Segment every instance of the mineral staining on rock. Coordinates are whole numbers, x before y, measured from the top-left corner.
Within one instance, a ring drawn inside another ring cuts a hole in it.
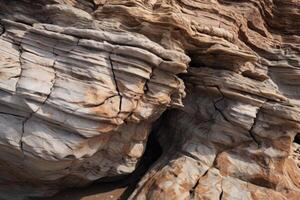
[[[300,116],[298,86],[299,78],[300,28],[299,2],[291,0],[281,1],[268,1],[262,0],[240,1],[153,0],[149,1],[136,0],[86,1],[76,0],[10,1],[0,0],[0,9],[0,195],[8,199],[49,195],[66,187],[83,186],[104,177],[114,177],[131,173],[135,170],[145,149],[148,136],[154,122],[169,108],[157,131],[163,151],[162,156],[142,179],[130,199],[300,199],[300,171],[297,165],[299,149],[293,141],[296,134],[300,132]]]
[[[1,170],[6,171],[8,166],[14,175],[8,181],[27,181],[40,185],[46,184],[57,188],[69,186],[81,186],[103,177],[132,173],[145,148],[145,144],[151,125],[168,106],[182,106],[181,99],[184,94],[184,83],[175,75],[186,70],[189,58],[182,53],[167,49],[143,36],[123,31],[108,31],[67,27],[49,24],[35,23],[31,26],[8,19],[1,19],[6,31],[1,36],[1,92],[0,96],[1,108],[1,162],[6,164]],[[3,183],[7,182],[6,178]]]

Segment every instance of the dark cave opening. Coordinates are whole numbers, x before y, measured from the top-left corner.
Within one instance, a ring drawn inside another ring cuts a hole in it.
[[[293,142],[299,144],[300,144],[300,133],[299,134],[298,132],[294,138]]]
[[[146,172],[147,172],[154,163],[159,159],[163,152],[162,146],[159,142],[159,131],[161,127],[168,112],[168,110],[161,115],[159,119],[154,122],[152,126],[152,129],[148,137],[148,138],[145,151],[141,159],[140,160],[138,165],[134,172],[132,173],[123,180],[127,183],[127,188],[123,194],[121,195],[120,200],[126,200],[132,194],[136,187],[138,183]]]
[[[124,200],[128,199],[135,189],[138,183],[141,179],[147,172],[154,163],[159,159],[163,152],[163,148],[159,142],[159,131],[164,123],[166,117],[169,112],[167,109],[152,125],[152,128],[148,137],[145,150],[143,155],[140,160],[135,170],[131,174],[123,176],[113,178],[106,178],[98,180],[94,185],[102,185],[107,188],[107,191],[113,190],[117,188],[125,187],[126,189],[117,200]]]
[[[108,177],[100,179],[92,184],[85,188],[81,188],[78,194],[78,188],[72,188],[61,192],[53,197],[47,198],[36,198],[46,200],[68,199],[74,194],[81,197],[96,195],[103,195],[112,194],[109,196],[114,196],[116,192],[122,191],[120,195],[117,199],[120,200],[124,200],[128,199],[135,189],[138,183],[141,179],[147,172],[154,163],[159,159],[163,152],[162,147],[159,142],[159,131],[164,124],[166,117],[170,110],[167,110],[153,123],[152,128],[148,137],[145,150],[143,155],[140,160],[135,170],[131,174],[114,177]]]
[[[166,110],[153,124],[149,135],[147,140],[146,147],[144,153],[139,162],[135,170],[130,174],[112,178],[105,178],[101,179],[94,184],[100,185],[104,185],[104,187],[109,186],[107,191],[117,188],[121,187],[125,187],[126,189],[117,200],[124,200],[128,199],[135,189],[138,183],[141,179],[147,172],[154,163],[159,159],[163,152],[162,146],[159,142],[159,130],[164,124],[165,119],[169,112],[169,110]]]

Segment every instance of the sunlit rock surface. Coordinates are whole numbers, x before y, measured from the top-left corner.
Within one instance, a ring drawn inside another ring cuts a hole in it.
[[[294,138],[300,131],[300,2],[296,0],[251,0],[247,1],[203,0],[48,0],[37,1],[23,0],[16,1],[0,0],[0,199],[20,199],[32,196],[49,196],[64,188],[84,186],[98,179],[129,174],[135,170],[145,150],[148,136],[155,122],[160,118],[159,126],[155,130],[163,150],[161,157],[142,178],[129,199],[300,199],[299,146]]]

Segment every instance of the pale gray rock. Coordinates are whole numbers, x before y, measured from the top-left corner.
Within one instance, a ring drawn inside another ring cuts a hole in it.
[[[163,150],[161,157],[142,178],[129,199],[300,199],[299,149],[295,137],[300,131],[299,60],[300,28],[299,1],[292,0],[280,1],[253,0],[249,1],[210,0],[206,1],[184,0],[105,0],[44,0],[40,1],[22,0],[16,1],[0,0],[0,199],[21,199],[37,196],[49,196],[67,187],[81,187],[102,179],[110,180],[130,174],[140,165],[150,132],[154,132]]]

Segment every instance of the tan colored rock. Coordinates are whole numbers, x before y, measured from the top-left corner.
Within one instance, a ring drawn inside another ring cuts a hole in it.
[[[292,151],[293,151],[291,156],[289,157],[291,158],[295,161],[298,167],[300,168],[300,145],[296,143],[293,143],[292,146]]]
[[[31,196],[48,196],[66,187],[84,186],[101,178],[117,177],[134,172],[144,152],[150,130],[155,130],[163,150],[162,156],[143,177],[129,199],[300,199],[300,172],[297,166],[297,151],[293,141],[300,128],[299,64],[300,2],[294,0],[278,1],[252,0],[248,1],[184,0],[122,0],[90,1],[74,0],[12,1],[0,0],[0,195],[5,199],[20,199]],[[153,129],[153,124],[166,111],[157,128]]]

